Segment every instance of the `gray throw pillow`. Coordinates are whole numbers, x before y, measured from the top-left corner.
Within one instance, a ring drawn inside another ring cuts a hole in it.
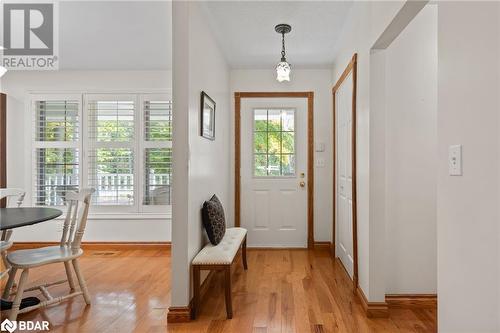
[[[202,212],[202,219],[204,227],[207,233],[209,240],[214,245],[218,245],[224,236],[226,228],[224,211],[221,203],[215,194],[214,194],[210,200],[204,202]]]

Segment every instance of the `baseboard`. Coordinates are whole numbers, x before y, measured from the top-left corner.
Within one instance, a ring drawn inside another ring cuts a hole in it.
[[[357,286],[356,292],[367,317],[370,318],[385,318],[389,316],[388,308],[388,304],[385,302],[368,302],[368,301],[361,288]]]
[[[329,252],[331,249],[332,243],[329,241],[315,241],[314,244],[314,249],[328,250]]]
[[[264,250],[269,251],[274,251],[292,250],[294,251],[299,250],[301,251],[309,249],[306,247],[272,247],[260,246],[248,247],[247,245],[247,251],[260,251]]]
[[[191,321],[193,317],[192,311],[193,307],[193,299],[191,299],[189,305],[185,307],[170,307],[167,316],[167,323],[182,323]],[[203,298],[209,289],[210,282],[214,277],[217,271],[210,271],[210,272],[202,283],[200,287],[200,299],[204,299]]]
[[[170,323],[183,323],[191,321],[191,305],[184,307],[169,307],[167,317],[167,322]]]
[[[437,294],[388,294],[385,296],[385,300],[389,307],[390,308],[437,308]]]
[[[82,242],[81,249],[88,250],[106,250],[110,251],[112,250],[116,251],[135,250],[170,250],[171,246],[171,242]],[[24,249],[37,248],[41,247],[59,245],[59,242],[15,242],[9,251]]]

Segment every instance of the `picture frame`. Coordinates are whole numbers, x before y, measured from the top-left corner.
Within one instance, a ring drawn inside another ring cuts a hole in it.
[[[215,140],[215,118],[216,102],[202,90],[200,101],[200,136],[201,136],[210,140]]]

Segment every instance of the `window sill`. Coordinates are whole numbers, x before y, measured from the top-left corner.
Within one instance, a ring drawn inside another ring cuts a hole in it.
[[[113,213],[94,213],[88,215],[88,220],[160,220],[171,219],[171,214],[147,213],[125,213],[121,214]],[[65,220],[65,213],[56,219],[59,220]]]

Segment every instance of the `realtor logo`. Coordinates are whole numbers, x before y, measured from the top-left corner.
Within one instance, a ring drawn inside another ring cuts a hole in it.
[[[4,55],[53,55],[54,49],[54,13],[53,4],[43,3],[45,4],[4,4],[3,20],[4,22]]]
[[[1,332],[2,331],[7,331],[11,333],[15,331],[17,328],[17,322],[15,321],[10,321],[9,319],[5,319],[0,325]]]
[[[3,48],[2,65],[8,69],[19,70],[47,70],[58,69],[58,57],[57,59],[58,45],[57,35],[58,29],[58,7],[56,2],[52,3],[50,1],[42,3],[2,3],[3,15],[3,40],[2,44]]]

